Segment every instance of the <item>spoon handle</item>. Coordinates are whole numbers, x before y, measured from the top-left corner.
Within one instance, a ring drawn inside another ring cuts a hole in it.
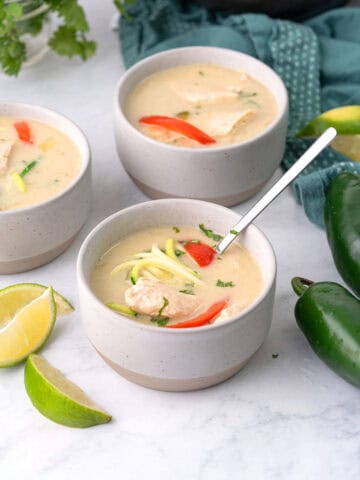
[[[273,186],[241,219],[232,229],[237,234],[229,232],[216,247],[217,254],[221,255],[237,236],[243,230],[272,202],[296,177],[300,174],[335,137],[337,133],[335,129],[331,127],[326,130],[304,153],[293,165]]]

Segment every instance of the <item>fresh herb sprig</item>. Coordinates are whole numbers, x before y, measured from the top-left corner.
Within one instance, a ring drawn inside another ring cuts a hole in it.
[[[0,51],[0,63],[4,72],[9,75],[16,75],[19,71],[26,58],[26,51],[25,44],[20,41],[20,35],[16,26],[16,21],[22,16],[22,8],[17,2],[8,3],[4,0],[0,0],[0,42],[1,46]]]
[[[22,15],[31,12],[32,3],[27,2],[25,12],[20,1],[0,0],[0,66],[6,74],[16,76],[19,72],[27,57],[26,45],[22,40],[21,36],[25,33],[35,36],[41,32],[44,22],[48,13],[53,13],[59,18],[59,24],[48,42],[51,49],[61,56],[78,57],[85,61],[92,57],[96,51],[97,45],[95,41],[88,38],[89,26],[84,9],[77,0],[33,0],[33,11],[43,5],[46,7],[43,12],[33,17],[22,20]],[[113,0],[114,5],[125,18],[131,20],[126,8],[138,0]]]

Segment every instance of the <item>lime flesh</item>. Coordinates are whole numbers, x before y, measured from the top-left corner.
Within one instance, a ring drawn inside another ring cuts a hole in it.
[[[39,284],[31,283],[23,283],[11,285],[0,290],[0,328],[11,319],[13,318],[16,312],[43,294],[48,287]],[[58,316],[71,313],[74,309],[70,302],[57,292],[53,290],[54,299],[56,304]]]
[[[48,338],[54,326],[56,318],[56,307],[51,286],[40,295],[21,309],[17,309],[16,314],[8,319],[6,316],[7,312],[1,311],[0,328],[0,367],[7,367],[15,365],[23,361],[31,353],[40,349],[44,344]]]

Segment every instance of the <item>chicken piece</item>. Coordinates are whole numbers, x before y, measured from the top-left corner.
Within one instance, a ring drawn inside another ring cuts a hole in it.
[[[153,316],[157,316],[164,303],[164,298],[168,299],[168,304],[161,313],[162,317],[177,318],[189,315],[198,307],[199,301],[196,296],[181,293],[175,288],[160,281],[140,278],[137,283],[125,291],[125,301],[128,306],[137,312],[147,315]]]
[[[205,132],[209,135],[214,137],[227,135],[229,134],[242,123],[244,123],[249,120],[255,115],[255,110],[248,109],[243,111],[233,112],[218,111],[216,112],[205,112],[200,114],[194,119],[193,124]]]
[[[238,94],[234,91],[220,88],[210,91],[210,89],[206,89],[203,87],[191,86],[187,86],[186,84],[182,86],[176,85],[173,88],[174,92],[180,97],[187,102],[195,104],[208,105],[216,103],[220,104],[233,101],[238,98]]]
[[[247,306],[245,302],[236,302],[227,308],[223,309],[218,317],[215,319],[214,324],[218,324],[226,322],[227,320],[242,311]]]
[[[0,142],[0,175],[3,175],[6,171],[9,158],[14,142],[10,141],[4,141]]]
[[[187,77],[180,80],[170,81],[168,85],[173,92],[183,100],[195,104],[207,105],[214,104],[221,104],[234,101],[239,97],[239,91],[244,88],[244,81],[249,77],[243,72],[238,72],[236,79],[229,83],[228,78],[224,77],[223,70],[217,67],[210,67],[210,74],[203,77],[203,81],[194,82],[193,76]]]

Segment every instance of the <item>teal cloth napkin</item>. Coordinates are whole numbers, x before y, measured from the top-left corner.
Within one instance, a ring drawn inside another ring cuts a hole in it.
[[[129,8],[130,22],[123,17],[120,21],[120,35],[122,54],[127,67],[147,56],[167,49],[195,45],[210,45],[238,50],[258,58],[273,68],[280,76],[288,89],[290,109],[289,125],[286,149],[282,164],[285,169],[289,168],[312,141],[295,139],[294,134],[306,123],[320,113],[334,107],[351,104],[360,104],[360,8],[341,8],[329,11],[300,24],[284,20],[277,20],[261,14],[235,14],[213,13],[196,4],[177,0],[139,0]],[[337,173],[345,170],[360,173],[360,165],[328,147],[304,172],[293,184],[296,199],[303,207],[308,218],[317,225],[324,227],[323,213],[326,188]]]

